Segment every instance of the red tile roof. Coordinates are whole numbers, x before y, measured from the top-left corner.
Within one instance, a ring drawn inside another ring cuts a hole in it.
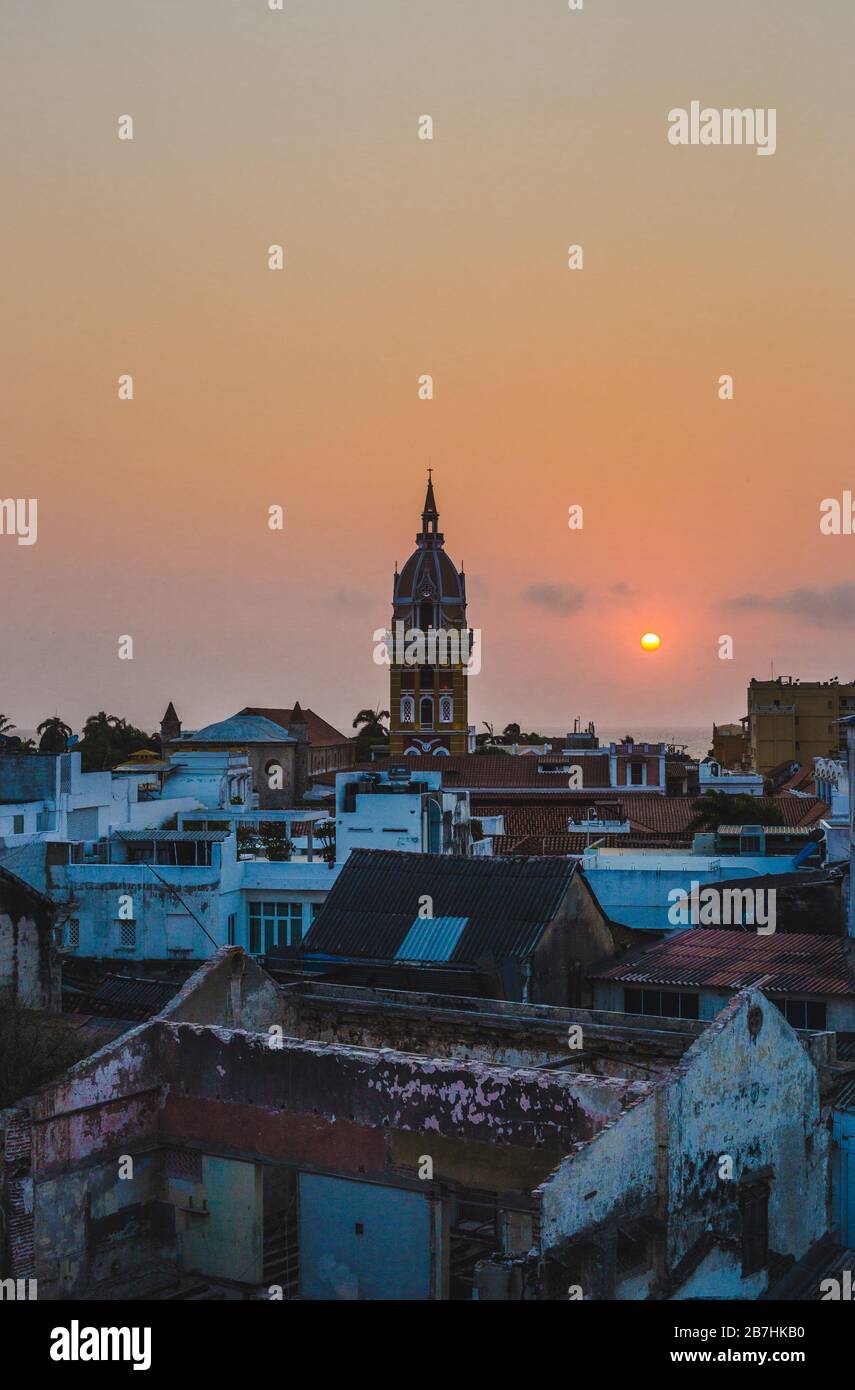
[[[302,708],[303,721],[307,727],[310,745],[316,747],[343,744],[350,741],[349,736],[341,733],[325,720],[310,709]],[[247,707],[240,711],[240,715],[254,715],[261,716],[287,729],[293,717],[293,709],[254,707]]]
[[[630,847],[630,840],[650,836],[673,843],[690,843],[688,827],[693,817],[693,797],[664,796],[631,793],[624,795],[616,794],[613,800],[599,794],[595,803],[606,812],[609,807],[622,808],[624,817],[629,820],[631,834],[615,838],[617,843]],[[504,804],[492,796],[487,804],[473,796],[472,812],[476,817],[503,816],[506,835],[521,839],[531,835],[552,836],[568,835],[568,817],[579,819],[588,805],[578,795],[540,805],[523,805],[510,801]],[[830,810],[823,801],[784,794],[774,798],[757,798],[759,822],[762,818],[762,809],[773,804],[781,810],[785,828],[812,827]]]
[[[770,992],[847,995],[855,995],[855,972],[851,964],[852,948],[848,939],[803,933],[763,935],[753,932],[691,927],[622,958],[620,962],[591,972],[591,979],[610,979],[640,985],[712,987],[735,990],[755,984]]]
[[[798,791],[809,792],[813,795],[817,794],[814,769],[812,765],[801,768],[787,781],[783,783],[779,790],[781,792]]]
[[[649,837],[626,834],[607,834],[593,831],[573,834],[541,835],[531,835],[521,838],[511,835],[493,837],[493,854],[500,857],[504,855],[527,856],[580,855],[594,844],[601,847],[635,849],[674,848],[673,843],[658,841]]]

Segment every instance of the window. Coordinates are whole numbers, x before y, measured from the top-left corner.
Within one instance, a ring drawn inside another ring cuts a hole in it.
[[[274,902],[249,902],[249,949],[251,954],[267,954],[279,949],[298,945],[302,939],[302,927],[303,909],[301,903]]]
[[[75,950],[79,948],[80,938],[79,919],[69,919],[65,927],[65,944],[67,949],[71,950]]]
[[[804,999],[788,998],[790,999],[777,999],[773,1001],[784,1015],[791,1026],[798,1029],[824,1031],[826,1027],[826,1003]]]
[[[119,946],[123,949],[135,949],[136,945],[136,923],[133,921],[124,920],[119,922]]]
[[[644,774],[645,768],[643,763],[639,762],[632,762],[630,765],[630,781],[631,785],[644,785]]]
[[[415,704],[412,696],[408,695],[401,698],[401,723],[407,724],[414,722]]]
[[[227,937],[228,945],[236,945],[236,927],[237,915],[233,913],[228,915],[227,920]]]
[[[453,720],[453,698],[449,695],[443,695],[440,698],[439,710],[440,708],[440,722],[445,723],[451,723]]]
[[[677,991],[638,989],[624,989],[624,1011],[628,1013],[676,1018],[695,1019],[699,1017],[699,995]]]
[[[23,814],[19,815],[14,815],[13,820],[13,834],[23,834],[25,827],[25,819]]]
[[[433,700],[431,696],[423,696],[420,700],[420,724],[422,728],[432,728],[433,724]]]
[[[768,1209],[769,1187],[766,1181],[749,1181],[741,1185],[739,1196],[742,1242],[742,1278],[766,1268],[768,1261]]]

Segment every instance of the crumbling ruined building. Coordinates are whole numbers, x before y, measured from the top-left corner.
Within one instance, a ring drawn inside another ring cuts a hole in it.
[[[226,948],[199,970],[165,1009],[0,1116],[4,1147],[3,1205],[17,1213],[4,1276],[37,1279],[40,1298],[199,1297],[338,1299],[754,1297],[825,1233],[828,1223],[828,1140],[819,1075],[833,1059],[833,1034],[797,1034],[759,991],[741,993],[711,1024],[305,982],[281,988],[238,948]]]
[[[54,906],[43,894],[6,869],[0,867],[0,995],[8,994],[23,1008],[48,1010],[60,1007],[61,986],[59,964],[53,944]]]

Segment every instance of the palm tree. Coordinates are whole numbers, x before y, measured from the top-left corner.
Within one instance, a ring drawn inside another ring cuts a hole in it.
[[[0,713],[0,735],[7,734],[8,732],[16,727],[13,721],[9,717],[4,714]]]
[[[66,749],[68,740],[72,733],[71,728],[56,714],[38,725],[36,732],[41,736],[38,747],[40,752],[55,753],[63,753]]]
[[[360,739],[364,738],[381,739],[387,736],[388,731],[383,725],[382,720],[390,718],[390,710],[382,710],[378,707],[373,710],[369,709],[361,709],[353,720],[352,727],[355,729],[362,725],[358,735]]]

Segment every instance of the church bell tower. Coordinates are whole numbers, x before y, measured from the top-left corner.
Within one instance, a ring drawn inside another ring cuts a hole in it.
[[[432,480],[432,470],[428,470],[428,483],[417,547],[393,582],[393,603],[390,651],[390,756],[413,755],[456,755],[468,752],[467,664],[472,653],[471,634],[467,628],[465,578],[462,568],[459,573],[445,551]]]

